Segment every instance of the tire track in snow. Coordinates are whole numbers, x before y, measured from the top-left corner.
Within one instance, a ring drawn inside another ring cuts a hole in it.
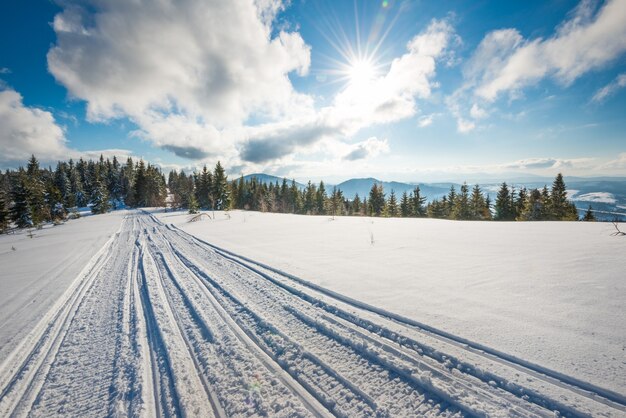
[[[125,217],[120,228],[94,256],[77,277],[73,284],[53,306],[40,322],[4,361],[0,367],[0,416],[15,416],[24,415],[28,413],[45,380],[76,313],[83,301],[85,295],[93,285],[97,276],[102,270],[113,254],[112,249],[128,220]]]
[[[206,288],[204,283],[179,259],[171,245],[163,238],[158,247],[168,262],[167,268],[171,275],[173,281],[178,281],[179,290],[183,285],[183,277],[187,279],[184,286],[196,284],[192,289],[186,289],[189,294],[198,296],[198,291],[203,297],[199,297],[195,303],[205,303],[201,306],[205,309],[198,311],[204,313],[211,312],[218,315],[212,315],[212,323],[226,325],[228,329],[234,336],[245,350],[243,356],[252,356],[258,360],[261,366],[282,384],[291,391],[291,396],[296,395],[295,402],[301,402],[308,410],[310,414],[320,417],[328,416],[321,404],[315,401],[315,399],[274,362],[272,358],[268,356],[268,352],[254,342],[253,337],[238,325],[219,304],[212,293]],[[242,353],[231,353],[227,354],[237,356],[240,362],[250,363],[250,358],[242,357]],[[285,410],[291,416],[301,416],[302,414],[296,410]],[[216,334],[217,339],[225,331],[221,332]],[[231,347],[238,344],[234,340]],[[278,395],[284,399],[286,394]],[[276,390],[273,383],[271,390]],[[171,251],[164,251],[167,247]],[[238,382],[231,382],[232,386]],[[282,412],[281,408],[275,412]],[[240,413],[245,411],[237,411]]]
[[[314,305],[321,306],[332,316],[339,314],[340,319],[347,319],[367,332],[373,331],[390,341],[406,346],[408,341],[415,348],[414,352],[431,356],[440,363],[445,363],[447,369],[454,368],[510,393],[525,401],[529,401],[548,410],[559,410],[562,416],[591,416],[594,410],[602,410],[608,417],[626,410],[621,404],[602,397],[603,392],[597,393],[588,391],[586,387],[572,386],[568,380],[562,382],[550,374],[544,375],[535,370],[526,368],[523,364],[512,364],[508,356],[504,358],[495,356],[490,351],[486,352],[453,340],[455,346],[479,355],[494,359],[506,366],[530,375],[536,379],[565,390],[560,392],[566,393],[565,402],[561,402],[562,396],[547,396],[533,389],[528,388],[502,378],[488,370],[477,369],[471,364],[432,349],[400,334],[376,325],[364,318],[364,316],[377,317],[390,321],[397,325],[410,326],[412,332],[416,333],[416,328],[403,321],[398,321],[396,316],[345,297],[326,290],[280,271],[212,245],[185,233],[176,227],[168,226],[169,230],[175,232],[183,239],[193,243],[209,252],[215,252],[242,267],[252,271],[282,288]],[[352,311],[361,311],[361,318],[334,305],[344,305]],[[421,326],[416,334],[426,331]],[[609,407],[598,407],[597,402]],[[447,336],[436,335],[446,340]],[[322,299],[331,301],[326,303]]]
[[[350,416],[360,413],[364,415],[371,414],[386,415],[386,408],[360,387],[364,384],[370,391],[375,388],[386,387],[382,395],[406,393],[395,402],[404,402],[404,410],[397,405],[390,408],[397,413],[410,414],[416,406],[422,404],[438,414],[454,414],[458,404],[448,411],[445,403],[434,391],[419,387],[413,382],[401,379],[395,369],[390,369],[387,364],[372,361],[363,357],[362,353],[352,347],[337,342],[317,329],[312,329],[301,321],[297,321],[283,330],[279,329],[274,318],[262,317],[251,310],[251,306],[267,296],[258,293],[246,295],[244,303],[201,269],[196,261],[188,259],[178,251],[184,247],[181,242],[175,250],[182,261],[211,287],[210,291],[227,310],[240,326],[252,334],[257,342],[273,353],[273,357],[287,370],[296,371],[295,376],[302,385],[311,389],[318,399],[336,414]],[[325,388],[317,386],[323,379],[324,375],[335,382],[332,386],[342,386],[343,390],[333,393]],[[306,343],[318,338],[319,346],[314,354]],[[362,406],[350,405],[350,401],[359,400]],[[279,305],[277,315],[285,315],[285,311]],[[330,351],[334,354],[329,357],[323,351]],[[216,266],[218,270],[225,266]],[[473,411],[465,410],[471,415]],[[289,356],[280,355],[286,352]]]

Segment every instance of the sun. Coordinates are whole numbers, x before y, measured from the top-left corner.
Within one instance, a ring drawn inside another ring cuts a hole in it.
[[[347,69],[347,76],[349,81],[352,86],[360,86],[360,87],[369,85],[373,81],[376,76],[376,70],[375,66],[371,60],[365,59],[358,59],[351,62],[350,63]]]

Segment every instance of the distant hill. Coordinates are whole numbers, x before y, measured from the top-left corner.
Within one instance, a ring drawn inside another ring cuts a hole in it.
[[[361,198],[367,197],[374,183],[383,185],[383,189],[387,197],[392,190],[400,197],[405,191],[409,193],[415,189],[416,184],[403,183],[399,182],[387,182],[372,178],[362,178],[358,179],[351,179],[338,184],[336,187],[341,190],[346,198],[351,199],[358,193]],[[421,194],[431,200],[445,195],[449,189],[449,185],[437,185],[419,184]]]
[[[247,181],[253,178],[256,178],[258,182],[265,184],[273,183],[274,185],[277,181],[281,185],[283,181],[283,177],[279,177],[262,173],[255,173],[253,174],[245,175],[243,179]],[[297,188],[303,188],[306,186],[302,184],[297,182],[296,181]],[[292,182],[291,179],[287,178],[287,182],[290,186]]]

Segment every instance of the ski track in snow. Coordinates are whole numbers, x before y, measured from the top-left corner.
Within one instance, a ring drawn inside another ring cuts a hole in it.
[[[626,416],[625,397],[543,370],[536,370],[512,358],[465,344],[454,338],[406,322],[253,261],[218,248],[157,220],[153,215],[138,212],[125,217],[118,233],[97,253],[68,290],[10,356],[0,364],[0,417],[106,416],[214,416],[346,417],[469,416]]]

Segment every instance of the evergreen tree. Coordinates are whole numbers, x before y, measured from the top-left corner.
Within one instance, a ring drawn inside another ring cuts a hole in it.
[[[198,213],[199,209],[198,203],[196,199],[194,194],[193,193],[189,195],[188,210],[189,214],[194,214]]]
[[[91,199],[90,200],[92,213],[97,214],[102,214],[107,212],[109,208],[108,193],[106,186],[102,183],[97,178],[93,183]]]
[[[537,189],[531,190],[526,199],[525,204],[519,216],[518,215],[518,220],[529,221],[536,221],[544,219],[544,210],[543,206],[544,206],[541,192]]]
[[[447,204],[445,208],[445,217],[447,218],[451,218],[453,213],[454,207],[457,199],[457,195],[456,190],[454,185],[451,185],[450,190],[447,196],[447,200],[443,201],[448,203]]]
[[[223,210],[229,208],[229,197],[228,182],[226,174],[224,169],[219,161],[218,161],[215,167],[211,185],[212,187],[212,194],[211,200],[212,208],[216,210]]]
[[[369,213],[374,216],[381,216],[385,208],[385,196],[382,184],[380,185],[374,183],[370,191],[369,198]]]
[[[595,215],[593,214],[593,210],[591,205],[590,204],[582,219],[584,221],[591,222],[596,221]]]
[[[404,191],[401,197],[400,204],[400,213],[402,217],[409,217],[411,214],[411,206],[410,202],[409,197],[406,191]]]
[[[386,207],[386,215],[390,217],[396,217],[398,214],[398,206],[397,199],[395,193],[395,192],[392,188]]]
[[[10,219],[9,204],[4,186],[0,184],[0,234],[8,229]]]
[[[512,207],[511,206],[511,194],[507,185],[506,182],[503,182],[498,192],[496,197],[495,208],[495,219],[503,221],[514,220]]]
[[[133,206],[138,207],[143,207],[147,206],[148,189],[148,182],[146,174],[146,168],[143,159],[140,159],[136,166],[135,175],[135,181],[133,185]],[[92,192],[92,201],[94,196]]]
[[[28,200],[29,194],[27,186],[27,178],[25,173],[20,169],[18,176],[17,182],[13,189],[13,199],[14,203],[11,209],[11,217],[19,229],[22,228],[32,227],[34,224],[32,217],[31,207]]]
[[[355,215],[359,215],[361,213],[361,209],[362,203],[358,194],[357,192],[352,202],[352,210]]]
[[[325,214],[325,203],[327,199],[328,199],[326,194],[324,182],[320,181],[319,187],[318,187],[316,195],[316,209],[318,214]],[[333,211],[333,216],[335,216],[336,212],[337,211]],[[333,194],[337,192],[333,189]]]
[[[418,217],[422,217],[426,216],[426,210],[425,206],[426,198],[427,197],[421,196],[421,191],[419,186],[416,186],[414,190],[412,191],[410,199],[411,207],[411,216]]]
[[[566,216],[568,211],[568,207],[567,194],[566,187],[561,173],[558,173],[553,183],[551,192],[550,211],[550,215],[551,219],[556,220],[563,220]]]
[[[467,184],[464,182],[460,189],[460,193],[456,195],[452,211],[450,217],[451,219],[460,220],[467,220],[471,219],[469,188]]]
[[[486,215],[485,207],[486,205],[486,201],[481,189],[477,183],[473,188],[469,203],[469,207],[470,219],[477,220],[481,220],[490,219]]]
[[[26,184],[27,188],[28,200],[31,210],[32,221],[35,227],[50,219],[49,210],[46,204],[45,189],[38,161],[33,154],[28,163],[27,170],[26,172],[28,176]]]
[[[330,211],[333,217],[337,215],[341,215],[341,211],[343,204],[343,194],[340,190],[335,187],[333,187],[329,204],[330,206]]]

